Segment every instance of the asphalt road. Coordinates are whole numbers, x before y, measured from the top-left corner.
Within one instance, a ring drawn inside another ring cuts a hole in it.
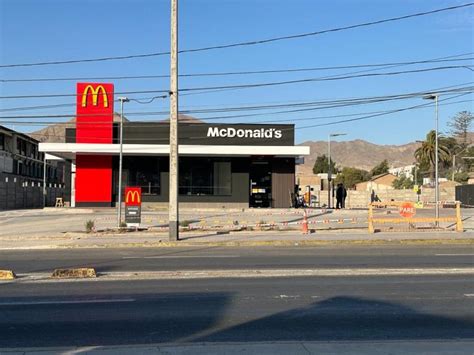
[[[277,247],[239,248],[202,246],[179,248],[83,249],[33,250],[0,251],[0,269],[13,269],[16,273],[49,272],[56,268],[75,267],[94,267],[98,272],[123,271],[204,270],[216,269],[295,268],[406,267],[468,267],[474,265],[474,245],[443,245],[431,246],[427,245],[411,246],[359,246]]]
[[[452,341],[474,340],[474,292],[472,276],[410,277],[358,277],[251,279],[229,279],[162,281],[86,282],[29,285],[20,284],[1,285],[0,314],[0,347],[82,346],[160,343],[214,342],[307,341],[411,341],[415,340]]]
[[[171,343],[220,343],[314,341],[382,342],[432,341],[437,342],[474,342],[474,277],[470,275],[453,275],[409,276],[301,277],[269,278],[229,278],[173,280],[49,282],[45,283],[0,283],[0,348],[23,347],[79,346]],[[354,266],[363,267],[472,267],[473,251],[471,247],[425,247],[327,248],[271,248],[241,249],[219,248],[192,250],[187,249],[133,250],[94,250],[0,253],[1,268],[8,262],[25,272],[47,269],[87,261],[103,270],[157,270],[179,268],[189,269],[230,268],[247,268],[316,267],[337,268]]]

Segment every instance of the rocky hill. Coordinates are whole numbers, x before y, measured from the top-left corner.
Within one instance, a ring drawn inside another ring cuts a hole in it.
[[[403,145],[378,145],[362,140],[355,140],[351,141],[339,142],[331,141],[331,158],[335,161],[338,166],[353,167],[366,170],[370,170],[376,165],[387,158],[390,166],[397,167],[413,164],[414,160],[414,153],[420,143],[411,143]],[[306,157],[303,165],[298,166],[298,173],[311,173],[316,157],[323,154],[327,154],[328,145],[326,141],[308,141],[300,144],[301,145],[310,146],[311,151],[311,155]]]

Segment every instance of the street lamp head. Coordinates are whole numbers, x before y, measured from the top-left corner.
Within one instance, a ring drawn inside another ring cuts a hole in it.
[[[429,95],[424,95],[423,98],[425,100],[434,100],[436,99],[438,95],[436,94],[427,94]]]
[[[129,102],[130,100],[126,97],[118,97],[117,100],[123,102]]]
[[[328,136],[333,137],[340,136],[344,136],[348,134],[346,133],[332,133]]]

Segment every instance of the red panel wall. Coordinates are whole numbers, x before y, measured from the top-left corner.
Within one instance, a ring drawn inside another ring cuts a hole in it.
[[[114,90],[113,84],[89,83],[77,83],[76,138],[76,143],[113,143],[113,124]],[[109,205],[112,201],[112,157],[101,155],[76,155],[76,194],[75,198],[78,205],[82,204],[95,205]]]
[[[112,156],[94,155],[76,155],[76,202],[83,203],[89,203],[98,202],[102,204],[111,202],[112,184]]]

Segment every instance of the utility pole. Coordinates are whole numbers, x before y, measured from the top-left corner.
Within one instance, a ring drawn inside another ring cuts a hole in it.
[[[435,224],[437,228],[439,225],[439,170],[439,166],[438,162],[439,158],[438,145],[439,147],[438,141],[439,139],[438,135],[439,121],[439,113],[438,104],[439,94],[430,94],[423,97],[423,99],[430,100],[435,100],[435,216],[436,220]]]
[[[452,170],[453,168],[452,175],[452,181],[454,181],[455,177],[455,170],[456,162],[455,164],[456,159],[456,155],[453,155],[453,163]]]
[[[43,208],[47,207],[46,206],[46,201],[47,193],[46,186],[47,170],[46,153],[42,153],[44,154],[43,171]]]
[[[169,147],[170,147],[169,160],[169,241],[175,241],[179,240],[179,230],[178,199],[178,149],[178,0],[171,0],[171,39],[170,62],[170,132]]]
[[[439,96],[437,93],[434,98],[435,100],[436,119],[435,126],[436,135],[435,150],[435,204],[436,202],[435,211],[435,216],[437,220],[436,223],[436,227],[439,227],[439,190],[439,133],[438,135],[439,127],[439,113],[438,104]]]
[[[328,138],[328,209],[332,208],[331,207],[331,201],[332,203],[331,196],[332,191],[331,186],[332,175],[331,158],[331,148],[330,144],[331,140],[331,136],[329,133]]]

